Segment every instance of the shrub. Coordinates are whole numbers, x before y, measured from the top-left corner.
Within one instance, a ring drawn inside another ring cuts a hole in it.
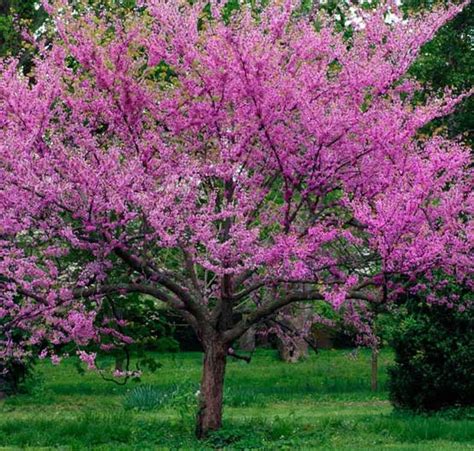
[[[398,333],[391,339],[395,352],[395,365],[389,369],[389,385],[391,402],[396,406],[417,411],[432,411],[455,406],[472,406],[474,402],[474,348],[472,344],[474,328],[474,307],[461,311],[457,308],[451,308],[441,305],[431,305],[411,299],[397,314],[401,321]]]
[[[160,390],[150,385],[139,385],[133,389],[125,396],[123,404],[126,410],[141,410],[145,411],[154,410],[159,408],[168,401],[169,393]]]
[[[179,352],[179,342],[173,338],[171,337],[162,337],[158,339],[157,339],[155,344],[155,348],[157,352],[166,353],[175,353]]]
[[[32,375],[35,362],[35,356],[39,350],[34,346],[28,346],[25,353],[17,355],[14,350],[8,353],[3,353],[0,357],[0,397],[8,396],[18,394],[26,391],[26,384],[28,378]],[[2,345],[8,341],[16,345],[21,342],[28,339],[28,334],[18,328],[14,328],[8,336],[2,333],[2,327],[7,321],[8,317],[4,317],[0,322],[0,350],[3,351]]]
[[[27,377],[32,371],[33,362],[29,360],[21,361],[14,359],[12,359],[5,362],[0,363],[0,395],[4,396],[7,395],[11,395],[19,393],[25,390],[24,384]]]
[[[188,381],[182,383],[173,385],[165,389],[161,389],[154,386],[145,384],[139,385],[130,391],[123,399],[123,405],[126,410],[140,410],[144,411],[155,410],[167,406],[173,406],[182,416],[182,410],[190,407],[194,410],[197,393],[197,385]]]

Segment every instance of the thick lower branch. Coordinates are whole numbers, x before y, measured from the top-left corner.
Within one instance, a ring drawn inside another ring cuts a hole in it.
[[[283,295],[271,302],[265,304],[251,312],[231,329],[228,330],[222,335],[227,342],[231,342],[239,338],[248,328],[266,318],[286,306],[296,302],[305,301],[324,300],[324,296],[317,290],[305,290],[287,293]],[[353,299],[359,299],[371,302],[375,301],[374,297],[362,292],[356,291],[351,291],[346,298]]]
[[[154,282],[159,284],[171,292],[184,303],[186,309],[195,317],[198,322],[207,322],[208,320],[205,308],[197,303],[189,291],[178,284],[167,275],[159,271],[155,271],[152,269],[139,258],[131,254],[120,248],[116,248],[114,251],[121,259],[137,272],[145,274],[148,278]]]

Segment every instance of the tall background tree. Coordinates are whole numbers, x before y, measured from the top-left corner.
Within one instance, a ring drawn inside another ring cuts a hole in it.
[[[19,55],[22,64],[27,66],[32,57],[31,53],[34,49],[30,40],[25,33],[28,33],[32,36],[41,34],[47,17],[46,13],[38,1],[30,0],[5,0],[0,3],[0,56],[6,56]]]
[[[458,92],[470,90],[474,85],[474,49],[472,44],[474,37],[474,6],[472,3],[450,22],[444,26],[433,40],[425,45],[418,60],[412,67],[411,72],[428,89],[435,89],[440,91],[450,86]],[[451,137],[459,136],[471,146],[474,142],[474,117],[473,113],[474,107],[474,99],[470,96],[458,107],[454,113],[446,118],[436,119],[426,130],[426,134],[441,133],[445,130]],[[418,11],[433,7],[433,2],[414,0],[408,0],[402,4],[409,11]]]

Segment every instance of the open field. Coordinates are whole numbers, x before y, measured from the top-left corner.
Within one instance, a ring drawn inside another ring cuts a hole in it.
[[[159,401],[159,406],[146,411],[148,399],[142,400],[130,395],[136,383],[120,386],[102,380],[94,373],[78,374],[71,361],[56,367],[44,362],[37,367],[38,379],[32,386],[31,393],[8,399],[0,403],[0,447],[19,448],[60,447],[64,449],[90,448],[107,450],[134,449],[210,449],[214,448],[237,449],[334,449],[459,450],[474,449],[474,417],[466,413],[437,415],[432,417],[416,416],[394,412],[387,399],[385,369],[393,357],[389,351],[383,352],[380,359],[380,392],[370,393],[369,354],[362,352],[356,360],[350,358],[347,351],[323,351],[304,362],[293,365],[278,362],[274,351],[257,351],[250,366],[243,361],[230,361],[227,372],[225,422],[224,429],[205,442],[199,443],[193,437],[193,420],[200,370],[201,354],[187,353],[158,356],[163,366],[154,374],[144,375],[142,383],[152,387],[152,393]]]

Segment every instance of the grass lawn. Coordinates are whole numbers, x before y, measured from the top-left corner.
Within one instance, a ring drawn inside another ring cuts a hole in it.
[[[54,368],[49,362],[37,366],[38,380],[27,395],[20,395],[0,402],[0,449],[59,447],[63,449],[90,448],[108,450],[133,449],[246,449],[253,448],[283,450],[316,449],[334,449],[459,450],[474,449],[474,419],[465,412],[461,415],[416,416],[394,412],[387,400],[385,369],[392,359],[390,351],[382,352],[380,360],[380,392],[370,392],[370,365],[368,352],[361,352],[356,360],[349,358],[347,351],[323,351],[304,362],[292,365],[279,362],[274,351],[257,351],[251,364],[240,361],[231,361],[227,369],[224,428],[205,442],[197,442],[193,437],[196,392],[200,375],[201,354],[187,353],[158,356],[162,366],[155,374],[146,374],[141,382],[152,387],[152,393],[164,402],[151,410],[140,410],[147,405],[129,393],[137,387],[136,383],[119,386],[102,380],[94,373],[78,374],[71,361]]]

